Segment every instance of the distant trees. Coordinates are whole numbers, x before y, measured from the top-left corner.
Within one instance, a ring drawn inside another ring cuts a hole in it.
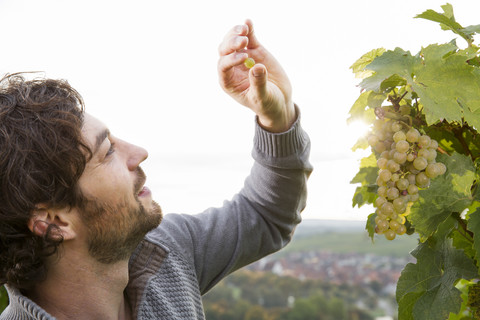
[[[339,286],[316,280],[302,281],[292,277],[280,277],[270,273],[253,272],[246,270],[241,270],[228,277],[218,284],[211,292],[204,296],[204,303],[207,320],[302,320],[308,319],[329,320],[372,320],[375,316],[369,311],[364,311],[355,305],[361,300],[363,304],[372,304],[371,299],[376,299],[362,288],[343,285]]]

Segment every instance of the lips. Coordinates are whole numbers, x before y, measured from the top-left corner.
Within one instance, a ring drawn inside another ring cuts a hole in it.
[[[151,194],[151,192],[149,188],[145,186],[144,185],[138,194],[138,198],[139,197],[147,196]]]

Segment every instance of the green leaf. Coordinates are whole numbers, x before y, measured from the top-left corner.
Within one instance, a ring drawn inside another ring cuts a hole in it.
[[[365,71],[365,67],[373,61],[376,57],[380,56],[385,52],[385,48],[377,48],[379,49],[374,49],[363,55],[351,66],[350,67],[355,74],[357,78],[363,78],[370,75],[372,71]]]
[[[349,182],[352,184],[360,183],[362,186],[357,187],[352,200],[352,207],[358,206],[359,207],[367,203],[373,203],[377,195],[376,193],[377,189],[376,180],[378,173],[378,168],[376,165],[376,159],[375,154],[371,153],[369,157],[364,157],[360,162],[360,167],[359,171],[354,178]]]
[[[474,239],[474,243],[473,247],[475,251],[475,256],[477,264],[480,268],[480,209],[477,209],[477,210],[469,215],[469,218],[467,226],[468,230],[469,230],[474,233],[473,237]]]
[[[357,141],[352,147],[351,150],[354,151],[355,151],[359,149],[367,149],[369,147],[368,140],[367,141],[366,137],[360,137]]]
[[[370,186],[363,186],[357,187],[353,197],[352,200],[352,207],[355,207],[357,204],[359,208],[363,206],[365,204],[372,204],[374,201],[376,197],[376,193],[377,187],[372,185],[368,185]]]
[[[467,42],[471,43],[471,34],[468,34],[463,31],[464,29],[460,24],[456,22],[454,16],[453,12],[453,8],[449,3],[441,7],[444,11],[444,14],[441,14],[433,10],[427,10],[421,14],[418,15],[414,18],[421,18],[432,21],[440,23],[441,28],[444,30],[450,30],[464,38]]]
[[[422,295],[422,293],[412,292],[410,292],[402,297],[401,302],[399,302],[398,311],[398,319],[405,320],[414,320],[413,315],[413,308],[416,302]]]
[[[399,76],[396,73],[383,81],[380,86],[380,90],[383,92],[388,92],[392,90],[396,87],[402,86],[407,84],[407,82],[404,78]]]
[[[372,241],[374,240],[375,232],[375,227],[376,223],[375,222],[375,217],[378,215],[375,213],[373,213],[369,215],[367,220],[365,229],[367,230],[368,234]]]
[[[416,65],[415,72],[415,77],[412,83],[413,88],[420,98],[423,105],[427,124],[430,125],[445,119],[450,122],[455,121],[461,123],[463,116],[468,123],[478,123],[478,116],[477,112],[480,108],[480,73],[477,68],[468,64],[464,53],[457,53],[454,45],[448,44],[442,45],[431,45],[423,49],[420,54],[425,57],[423,63]]]
[[[411,213],[408,218],[413,225],[423,241],[433,234],[439,225],[449,217],[452,212],[461,212],[470,205],[473,199],[470,190],[475,178],[475,170],[472,162],[469,157],[456,153],[451,156],[441,155],[437,157],[438,161],[444,163],[447,168],[447,172],[443,175],[434,179],[428,189],[419,191],[420,197],[418,201],[411,207]]]
[[[467,34],[472,35],[476,33],[480,33],[480,25],[471,25],[462,29],[463,32]]]
[[[372,93],[371,91],[366,91],[361,94],[357,99],[351,108],[349,112],[350,116],[347,120],[347,124],[350,124],[355,121],[362,121],[366,123],[372,123],[375,118],[374,110],[368,108],[369,102],[369,98]]]
[[[473,111],[469,108],[471,107],[464,106],[464,104],[459,101],[458,102],[460,106],[463,110],[464,117],[466,122],[478,132],[480,132],[480,109],[475,110],[477,111]]]
[[[381,83],[394,75],[398,75],[397,79],[402,78],[407,80],[411,78],[412,73],[416,64],[420,63],[420,59],[409,54],[411,53],[400,48],[397,48],[393,51],[388,51],[373,60],[366,68],[367,70],[375,71],[373,75],[363,80],[359,85],[366,90],[372,90],[378,92],[381,90]]]
[[[443,223],[439,231],[425,243],[421,243],[412,253],[417,260],[416,264],[410,263],[405,267],[397,284],[396,298],[399,304],[399,319],[413,319],[417,320],[432,319],[447,319],[450,312],[458,314],[462,301],[461,292],[454,286],[459,279],[471,279],[478,276],[478,271],[472,260],[467,257],[463,251],[453,247],[452,242],[448,235],[455,226],[455,220],[451,218]]]

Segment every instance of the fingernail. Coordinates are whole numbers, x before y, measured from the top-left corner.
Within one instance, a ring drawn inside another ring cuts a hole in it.
[[[263,68],[255,68],[253,71],[253,75],[256,77],[260,77],[264,75],[265,73],[265,69]]]

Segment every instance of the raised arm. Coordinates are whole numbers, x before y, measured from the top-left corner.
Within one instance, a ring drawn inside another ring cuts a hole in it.
[[[253,150],[252,154],[255,162],[242,190],[219,208],[211,208],[197,215],[167,214],[159,228],[150,233],[147,238],[154,243],[158,243],[168,248],[169,254],[183,260],[182,265],[193,266],[191,273],[198,280],[200,293],[204,293],[228,274],[285,246],[290,240],[295,227],[301,220],[300,213],[306,207],[307,181],[312,169],[308,160],[310,148],[309,138],[300,125],[300,111],[292,102],[290,82],[280,65],[268,51],[260,45],[254,34],[252,23],[248,20],[245,25],[234,27],[227,35],[220,46],[220,57],[218,67],[221,86],[237,101],[253,110],[257,114]],[[255,59],[258,63],[250,70],[242,64],[247,55]]]

